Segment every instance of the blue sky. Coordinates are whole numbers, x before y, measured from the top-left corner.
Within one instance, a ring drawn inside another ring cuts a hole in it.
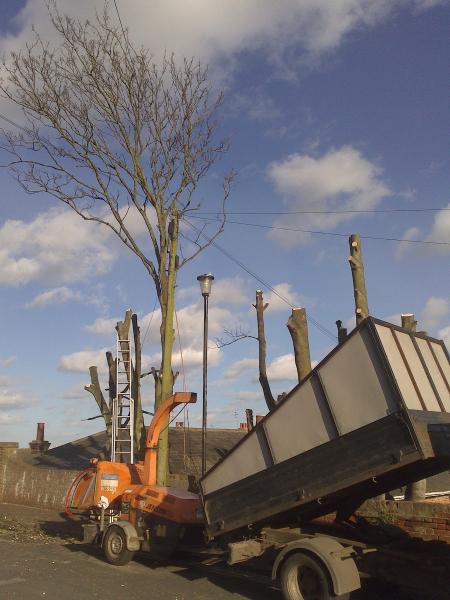
[[[332,346],[336,318],[351,323],[354,311],[347,238],[336,234],[359,233],[364,236],[446,242],[449,246],[362,239],[371,314],[397,321],[401,312],[415,312],[420,327],[450,344],[450,244],[448,62],[449,2],[434,0],[279,0],[230,0],[219,3],[197,0],[187,3],[136,0],[132,3],[116,0],[122,18],[136,44],[146,43],[158,58],[165,49],[209,62],[212,84],[225,90],[221,129],[231,140],[231,150],[215,171],[218,176],[232,166],[239,174],[228,205],[230,223],[218,244],[294,304],[302,307],[333,335],[325,335],[310,322],[311,358],[319,361]],[[0,172],[0,310],[3,332],[0,353],[0,439],[26,443],[34,438],[36,421],[47,422],[46,438],[55,445],[100,429],[100,421],[81,421],[98,413],[92,397],[83,390],[91,363],[104,368],[104,350],[115,346],[114,324],[129,306],[140,315],[147,365],[157,364],[157,314],[151,316],[156,296],[143,268],[107,232],[88,226],[49,197],[25,195],[4,168]],[[202,305],[195,276],[211,270],[216,277],[211,298],[211,345],[224,329],[238,326],[255,331],[254,291],[262,286],[269,305],[266,315],[269,373],[275,394],[290,390],[296,382],[290,337],[285,326],[291,308],[213,246],[179,273],[177,304],[187,389],[201,392]],[[244,419],[245,407],[264,415],[265,406],[257,381],[257,345],[249,340],[210,353],[209,405],[211,427],[232,427]],[[54,40],[41,0],[1,1],[0,51],[5,54],[26,44],[32,24],[50,40]],[[399,209],[442,208],[433,212],[297,214],[263,214],[285,212]],[[100,2],[59,0],[59,7],[85,19]],[[202,189],[203,210],[211,210],[218,180],[212,175]],[[19,122],[21,116],[2,99],[0,113]],[[150,382],[144,388],[144,403],[151,410],[152,392]],[[200,408],[190,410],[190,423],[198,424]],[[321,231],[329,235],[309,234],[286,229]]]

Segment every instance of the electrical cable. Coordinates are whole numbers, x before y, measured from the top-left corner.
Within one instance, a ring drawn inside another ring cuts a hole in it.
[[[299,228],[294,228],[275,226],[237,221],[227,219],[226,223],[265,229],[295,232],[306,233],[315,235],[319,235],[341,237],[349,237],[351,234],[335,232],[328,232],[315,230],[311,230]],[[388,241],[434,245],[439,245],[450,246],[450,242],[431,240],[420,240],[366,235],[360,235],[361,239],[384,241]],[[190,218],[195,218],[202,221],[209,222],[219,221],[219,219],[213,218],[199,217],[195,215],[190,215]]]
[[[283,301],[291,308],[295,308],[293,304],[269,283],[252,271],[215,241],[210,238],[202,231],[198,229],[183,216],[183,221],[190,227],[200,235],[201,235],[212,245],[228,258],[251,276]],[[310,315],[308,315],[308,318],[315,327],[325,335],[335,342],[337,338],[335,335],[319,322]]]
[[[285,215],[308,214],[361,214],[359,213],[365,214],[390,213],[429,212],[450,211],[450,208],[446,207],[429,207],[425,208],[403,208],[381,209],[354,209],[332,210],[308,210],[286,211],[258,211],[254,212],[246,211],[227,211],[226,215]],[[202,215],[218,215],[217,211],[203,211],[201,210],[196,213]]]

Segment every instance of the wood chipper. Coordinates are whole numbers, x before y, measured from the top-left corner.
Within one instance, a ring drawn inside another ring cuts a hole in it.
[[[170,555],[185,537],[201,540],[204,520],[200,497],[184,490],[156,485],[158,439],[165,419],[174,407],[181,404],[196,402],[196,394],[188,392],[177,392],[162,404],[154,416],[148,429],[144,462],[129,464],[93,459],[90,467],[81,472],[72,484],[67,496],[65,509],[68,514],[81,513],[90,516],[90,523],[84,525],[84,541],[100,540],[109,563],[119,565],[127,564],[136,550],[145,550],[159,557]]]

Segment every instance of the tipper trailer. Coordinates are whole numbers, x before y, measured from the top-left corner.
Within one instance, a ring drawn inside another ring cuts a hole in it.
[[[176,394],[158,410],[149,429],[145,462],[127,465],[103,461],[95,464],[76,479],[68,496],[68,508],[88,509],[92,518],[85,537],[101,542],[108,560],[114,564],[125,564],[136,550],[146,550],[158,558],[180,550],[225,557],[229,565],[256,561],[268,570],[273,580],[279,580],[285,600],[325,600],[344,597],[361,586],[355,558],[378,548],[359,535],[345,536],[315,530],[311,520],[337,510],[337,521],[345,522],[364,500],[450,468],[450,365],[444,342],[368,317],[226,455],[200,479],[200,495],[156,485],[157,441],[163,418],[176,403],[195,401],[195,396],[188,393]]]

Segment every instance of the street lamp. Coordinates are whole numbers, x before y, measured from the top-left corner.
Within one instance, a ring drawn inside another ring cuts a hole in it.
[[[214,276],[210,273],[198,276],[197,279],[199,281],[201,293],[204,301],[204,317],[203,340],[203,403],[202,426],[202,475],[204,475],[206,471],[206,438],[207,416],[207,356],[208,324],[208,301]]]

